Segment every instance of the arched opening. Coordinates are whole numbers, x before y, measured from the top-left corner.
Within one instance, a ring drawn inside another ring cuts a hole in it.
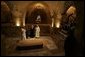
[[[32,25],[33,23],[34,25],[37,24],[40,26],[41,32],[40,34],[42,35],[46,35],[50,33],[50,26],[52,21],[51,18],[49,6],[45,3],[43,2],[34,2],[28,5],[30,7],[27,8],[25,20],[25,25],[28,30],[28,27]]]
[[[26,16],[26,21],[27,19],[26,24],[30,23],[28,24],[36,24],[38,22],[36,21],[38,16],[40,16],[40,22],[38,23],[43,24],[47,24],[48,23],[48,19],[47,21],[48,17],[47,14],[44,9],[34,9],[33,13],[32,11],[30,15]],[[30,20],[29,21],[29,19],[30,19]]]
[[[46,5],[42,3],[34,3],[29,5],[31,6],[27,9],[25,23],[28,24],[36,24],[37,17],[40,16],[40,20],[39,24],[51,24],[51,17],[50,19],[51,15],[50,17],[50,11],[47,5]],[[32,10],[29,10],[30,9]]]

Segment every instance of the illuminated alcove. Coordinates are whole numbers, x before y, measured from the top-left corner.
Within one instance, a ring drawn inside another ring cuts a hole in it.
[[[25,21],[25,25],[27,29],[32,25],[38,24],[40,26],[41,32],[40,34],[42,35],[46,35],[50,33],[50,26],[52,21],[51,18],[49,6],[45,3],[43,2],[32,2],[34,3],[30,3],[27,7]],[[31,10],[30,11],[30,9],[31,9]],[[37,20],[38,19],[40,20]]]
[[[50,17],[50,11],[48,5],[46,3],[36,2],[35,3],[31,3],[27,9],[25,23],[28,24],[36,24],[37,23],[36,20],[39,15],[41,19],[39,24],[50,24],[51,22],[51,17],[50,19],[51,15]],[[31,9],[31,10],[30,11],[30,9]]]

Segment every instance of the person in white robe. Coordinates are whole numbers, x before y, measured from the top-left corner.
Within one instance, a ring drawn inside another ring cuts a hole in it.
[[[35,28],[35,37],[38,38],[40,37],[40,27],[37,25]]]
[[[21,28],[22,32],[22,39],[25,40],[26,40],[26,30],[23,28]]]

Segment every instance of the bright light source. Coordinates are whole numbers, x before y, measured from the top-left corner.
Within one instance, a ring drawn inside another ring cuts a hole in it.
[[[54,19],[52,19],[52,28],[54,25]]]
[[[21,25],[17,22],[16,26],[20,26]]]
[[[56,25],[57,28],[60,28],[60,22],[57,22]]]
[[[18,17],[16,21],[16,26],[20,26],[20,22]]]

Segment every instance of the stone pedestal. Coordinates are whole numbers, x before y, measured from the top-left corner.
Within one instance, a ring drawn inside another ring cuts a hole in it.
[[[41,39],[31,38],[32,39],[20,40],[18,43],[16,49],[19,50],[25,50],[36,49],[43,48],[43,43]]]

